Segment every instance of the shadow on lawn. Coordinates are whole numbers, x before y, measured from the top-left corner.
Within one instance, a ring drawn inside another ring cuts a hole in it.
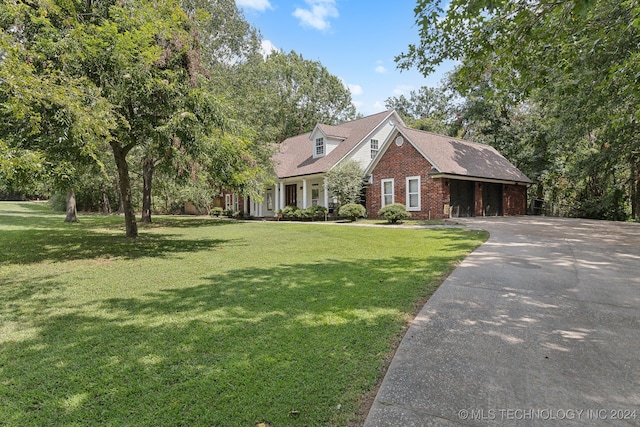
[[[114,216],[88,215],[75,224],[63,223],[63,215],[50,215],[48,211],[42,216],[19,212],[11,215],[5,210],[0,212],[0,227],[5,226],[2,235],[0,255],[0,264],[29,264],[47,261],[54,262],[103,258],[116,258],[133,259],[145,257],[164,257],[179,253],[190,253],[213,249],[230,241],[219,239],[189,239],[176,234],[145,232],[149,229],[215,227],[231,224],[232,222],[200,219],[162,217],[151,224],[140,224],[140,236],[136,239],[126,239],[123,218]]]
[[[103,258],[113,258],[134,259],[146,257],[166,257],[175,254],[211,250],[231,241],[220,239],[192,239],[182,238],[178,235],[164,234],[142,234],[136,240],[128,239],[123,235],[108,234],[86,230],[65,230],[31,229],[30,230],[8,231],[2,231],[4,249],[0,253],[0,264],[27,264],[47,261],[52,262],[57,262]],[[25,246],[23,242],[29,242],[29,246]]]
[[[2,376],[0,419],[9,420],[9,425],[72,425],[198,425],[235,426],[267,421],[273,425],[346,425],[357,410],[359,397],[374,385],[394,337],[400,332],[417,300],[434,290],[432,283],[453,260],[443,257],[424,259],[397,257],[390,259],[347,261],[334,260],[312,264],[279,265],[272,268],[247,268],[209,277],[205,285],[168,289],[134,298],[109,299],[86,307],[73,306],[71,301],[47,300],[32,301],[28,311],[34,314],[9,324],[0,353],[0,368]],[[24,334],[14,332],[24,328]],[[293,409],[300,415],[290,415]]]

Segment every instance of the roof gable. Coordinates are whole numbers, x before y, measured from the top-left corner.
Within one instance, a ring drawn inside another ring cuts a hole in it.
[[[406,142],[410,143],[436,170],[438,174],[449,175],[472,178],[523,183],[533,182],[498,152],[494,147],[469,141],[403,127],[399,127],[391,133],[383,145],[377,157],[367,169],[365,174],[370,174],[396,137],[401,134]]]
[[[286,139],[281,143],[279,152],[273,158],[275,164],[277,177],[282,178],[307,175],[326,172],[341,160],[357,146],[378,126],[392,115],[397,114],[392,109],[384,112],[376,114],[339,125],[326,125],[318,124],[312,132]],[[313,141],[318,133],[341,141],[331,152],[322,157],[313,158]]]

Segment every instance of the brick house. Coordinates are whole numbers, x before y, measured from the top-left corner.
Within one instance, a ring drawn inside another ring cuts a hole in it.
[[[366,206],[370,216],[374,216],[386,204],[401,203],[412,213],[412,217],[418,219],[439,219],[451,217],[525,215],[527,206],[527,187],[532,181],[501,155],[493,147],[468,141],[397,126],[383,145],[379,154],[365,170],[365,176],[369,177],[366,195]]]
[[[367,182],[364,204],[370,217],[376,217],[378,210],[388,203],[403,203],[416,219],[432,219],[463,216],[502,215],[522,215],[526,213],[526,190],[531,181],[492,147],[485,145],[408,128],[394,109],[334,126],[318,124],[312,132],[290,138],[281,143],[279,151],[273,157],[276,177],[274,185],[266,186],[262,200],[253,200],[225,193],[225,207],[240,210],[255,217],[275,217],[279,209],[292,205],[303,209],[315,205],[331,207],[335,201],[327,188],[326,173],[341,162],[353,160],[359,163],[365,172],[363,177]]]

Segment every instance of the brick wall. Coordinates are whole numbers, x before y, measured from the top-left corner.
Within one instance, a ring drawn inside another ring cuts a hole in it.
[[[429,175],[432,169],[431,164],[406,140],[403,145],[399,147],[393,141],[372,172],[373,182],[367,187],[367,209],[369,217],[376,218],[382,204],[382,180],[394,178],[394,202],[406,205],[406,177],[413,176],[420,176],[421,186],[421,211],[411,211],[413,219],[440,219],[448,217],[444,212],[444,205],[449,203],[449,189],[441,179],[432,179]]]
[[[421,211],[411,211],[413,219],[442,219],[450,217],[444,211],[444,207],[450,203],[450,192],[445,179],[433,179],[429,174],[432,170],[432,165],[417,151],[413,145],[406,141],[399,148],[395,143],[395,138],[372,172],[372,182],[368,185],[366,194],[367,210],[369,217],[376,218],[382,204],[382,180],[389,179],[394,179],[394,202],[406,205],[406,178],[410,176],[420,176],[421,182]],[[506,184],[503,187],[503,215],[526,215],[526,198],[527,190],[526,186]],[[483,194],[482,187],[478,182],[474,182],[474,215],[483,216]]]

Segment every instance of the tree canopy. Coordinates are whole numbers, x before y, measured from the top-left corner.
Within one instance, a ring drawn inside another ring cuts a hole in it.
[[[85,176],[96,168],[103,182],[97,184],[106,200],[111,178],[115,180],[129,238],[138,235],[134,209],[139,206],[138,185],[131,186],[131,172],[143,177],[142,195],[143,215],[150,219],[153,172],[160,166],[162,180],[169,179],[186,188],[209,188],[211,196],[224,189],[259,198],[261,185],[270,180],[272,144],[321,122],[331,123],[355,117],[349,90],[319,63],[306,60],[299,55],[276,52],[265,58],[260,52],[260,34],[247,23],[233,0],[142,0],[137,2],[65,0],[45,0],[34,2],[12,0],[0,4],[0,149],[3,155],[0,165],[0,184],[3,192],[35,188],[34,177],[43,176],[62,190],[88,184]],[[163,183],[163,191],[172,187]]]
[[[638,120],[640,116],[640,91],[637,77],[640,73],[640,4],[636,1],[602,0],[576,0],[565,2],[542,0],[537,2],[480,0],[474,1],[453,0],[445,7],[443,2],[436,0],[419,0],[415,9],[421,43],[408,46],[407,51],[396,58],[400,68],[416,67],[425,74],[433,71],[437,65],[448,59],[460,61],[452,79],[455,89],[463,96],[481,98],[486,105],[496,105],[507,125],[514,118],[513,111],[537,111],[538,119],[531,124],[549,137],[547,154],[556,158],[548,158],[542,174],[555,169],[555,191],[563,180],[570,180],[573,187],[569,214],[616,219],[624,219],[627,207],[630,215],[637,219],[640,215],[639,187],[640,183],[640,140],[638,136]]]

